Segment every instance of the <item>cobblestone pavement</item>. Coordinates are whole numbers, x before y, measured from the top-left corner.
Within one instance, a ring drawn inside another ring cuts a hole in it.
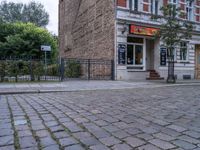
[[[87,149],[96,150],[105,150],[109,149],[120,150],[157,150],[161,149],[186,150],[200,150],[200,86],[183,86],[177,87],[173,87],[153,88],[145,89],[139,88],[137,89],[94,91],[72,92],[64,93],[26,94],[16,95],[2,95],[0,98],[0,150],[11,150],[15,149],[30,150],[36,150],[40,149],[47,150],[83,150]]]

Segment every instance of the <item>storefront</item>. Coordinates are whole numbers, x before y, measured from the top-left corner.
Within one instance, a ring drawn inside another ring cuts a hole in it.
[[[155,35],[158,31],[158,29],[156,28],[141,26],[139,26],[132,24],[128,25],[127,26],[128,31],[124,32],[118,32],[118,49],[117,56],[118,54],[117,77],[119,79],[134,79],[132,80],[139,79],[146,79],[148,76],[148,70],[154,70],[154,50],[156,46],[155,45]]]

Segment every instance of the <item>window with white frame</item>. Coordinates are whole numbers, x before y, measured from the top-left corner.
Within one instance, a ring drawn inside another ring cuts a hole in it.
[[[186,41],[182,41],[180,44],[180,60],[182,61],[186,61],[188,58],[188,45],[187,47],[188,43]]]
[[[190,21],[193,21],[193,1],[187,1],[186,10],[186,19]]]
[[[171,4],[172,5],[174,10],[176,10],[178,2],[178,0],[169,0],[169,4]]]
[[[151,2],[151,0],[143,0],[142,4],[143,6],[143,11],[146,12],[150,12]]]
[[[158,11],[159,7],[158,9],[159,5],[158,7],[159,1],[160,0],[151,0],[151,13],[157,15],[158,15]]]
[[[132,10],[137,11],[138,11],[139,4],[139,0],[130,0],[132,5]]]

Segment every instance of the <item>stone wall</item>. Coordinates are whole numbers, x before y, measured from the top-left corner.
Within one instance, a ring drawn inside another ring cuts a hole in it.
[[[114,59],[115,23],[114,0],[60,0],[59,5],[60,10],[59,13],[59,34],[60,42],[59,40],[60,53],[61,57],[70,58],[74,58],[97,59]]]

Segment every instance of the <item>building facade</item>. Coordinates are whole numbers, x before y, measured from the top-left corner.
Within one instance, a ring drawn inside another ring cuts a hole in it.
[[[168,73],[167,60],[167,49],[162,44],[162,40],[154,38],[154,33],[158,31],[160,25],[165,21],[162,19],[156,20],[152,19],[152,15],[157,15],[162,16],[160,8],[170,2],[176,8],[180,7],[182,11],[187,15],[183,18],[179,18],[180,21],[189,21],[194,23],[195,29],[190,40],[183,39],[175,49],[174,56],[175,54],[175,74],[178,79],[200,79],[200,0],[194,0],[190,1],[186,0],[108,0],[60,0],[60,23],[59,27],[60,47],[60,55],[64,57],[73,58],[114,59],[115,63],[115,79],[120,80],[156,79],[166,78]]]

